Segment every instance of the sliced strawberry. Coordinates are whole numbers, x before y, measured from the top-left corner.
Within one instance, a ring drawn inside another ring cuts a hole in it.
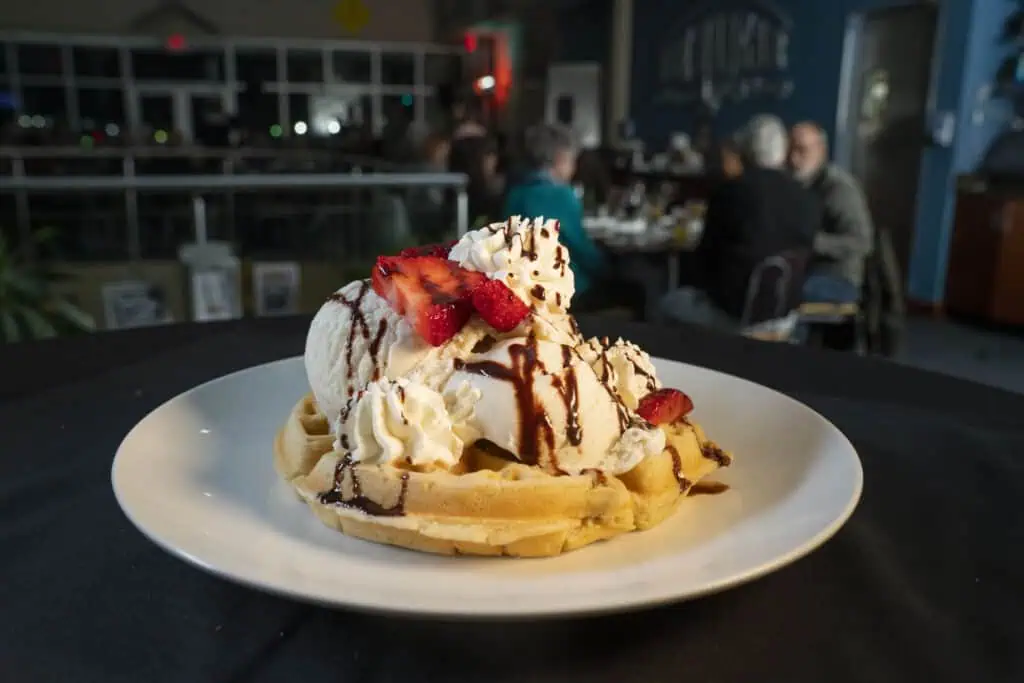
[[[679,390],[666,388],[655,391],[643,397],[640,401],[636,412],[642,418],[655,425],[669,424],[682,418],[693,410],[693,403],[689,396]]]
[[[447,259],[452,247],[456,244],[456,240],[444,243],[434,244],[411,247],[404,249],[399,252],[399,257],[433,256]]]
[[[375,292],[388,301],[392,308],[406,319],[417,333],[431,345],[438,346],[452,338],[465,324],[472,313],[471,296],[473,290],[488,279],[483,274],[467,270],[441,257],[431,256],[399,257],[379,257],[371,275],[371,283]]]
[[[483,320],[496,330],[502,332],[507,332],[515,328],[530,312],[529,307],[513,292],[502,282],[498,280],[487,280],[474,290],[472,296],[472,304]]]

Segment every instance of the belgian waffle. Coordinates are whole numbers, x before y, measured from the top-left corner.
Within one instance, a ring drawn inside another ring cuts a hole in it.
[[[335,450],[327,419],[319,412],[312,397],[307,395],[295,406],[275,440],[275,468],[323,523],[353,537],[439,554],[504,555],[524,557],[552,556],[630,531],[651,528],[670,516],[680,501],[700,479],[731,462],[731,457],[704,436],[702,429],[686,420],[660,427],[666,432],[666,449],[618,477],[595,471],[557,476],[517,462],[484,441],[467,447],[456,470],[425,470],[352,462],[347,455]]]

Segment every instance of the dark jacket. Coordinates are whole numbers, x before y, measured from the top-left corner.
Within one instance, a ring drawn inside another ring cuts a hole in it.
[[[713,191],[709,199],[702,238],[693,259],[698,269],[696,284],[705,291],[715,305],[736,318],[743,316],[752,272],[769,257],[787,252],[809,252],[821,220],[820,206],[812,194],[788,174],[778,170],[753,167],[748,169],[737,179],[724,182]],[[787,313],[798,306],[802,276],[800,272],[800,282],[792,282],[782,307]],[[754,323],[774,317],[769,310],[754,313],[745,323]]]
[[[843,278],[859,287],[862,283],[865,261],[873,246],[874,232],[871,215],[864,195],[857,181],[845,171],[829,163],[811,182],[809,187],[821,200],[823,211],[822,224],[814,242],[814,256],[809,273]]]

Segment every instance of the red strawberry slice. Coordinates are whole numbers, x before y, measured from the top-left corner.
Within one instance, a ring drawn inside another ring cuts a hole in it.
[[[677,421],[692,411],[694,406],[692,401],[688,395],[676,389],[660,389],[647,395],[640,400],[637,410],[638,415],[654,425],[668,424]]]
[[[529,307],[511,290],[502,282],[498,280],[487,280],[474,290],[472,296],[472,304],[483,320],[496,330],[500,332],[508,332],[515,328],[530,312]]]
[[[400,251],[398,256],[405,257],[428,256],[434,256],[447,259],[452,247],[456,244],[456,240],[444,243],[425,245],[407,248]]]
[[[382,257],[378,258],[371,276],[373,290],[387,301],[396,312],[403,316],[423,339],[433,346],[438,346],[448,341],[464,326],[472,313],[471,293],[488,278],[482,274],[464,269],[443,257],[432,256],[398,257]]]

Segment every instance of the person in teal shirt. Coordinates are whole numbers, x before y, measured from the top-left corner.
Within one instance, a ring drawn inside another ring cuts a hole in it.
[[[541,123],[528,129],[525,136],[525,151],[527,171],[519,181],[508,190],[504,208],[505,217],[543,218],[559,220],[559,240],[569,250],[570,266],[574,274],[576,296],[573,308],[578,310],[588,291],[593,295],[606,270],[606,259],[601,251],[584,230],[582,204],[571,185],[575,171],[577,151],[571,133],[560,127]]]

